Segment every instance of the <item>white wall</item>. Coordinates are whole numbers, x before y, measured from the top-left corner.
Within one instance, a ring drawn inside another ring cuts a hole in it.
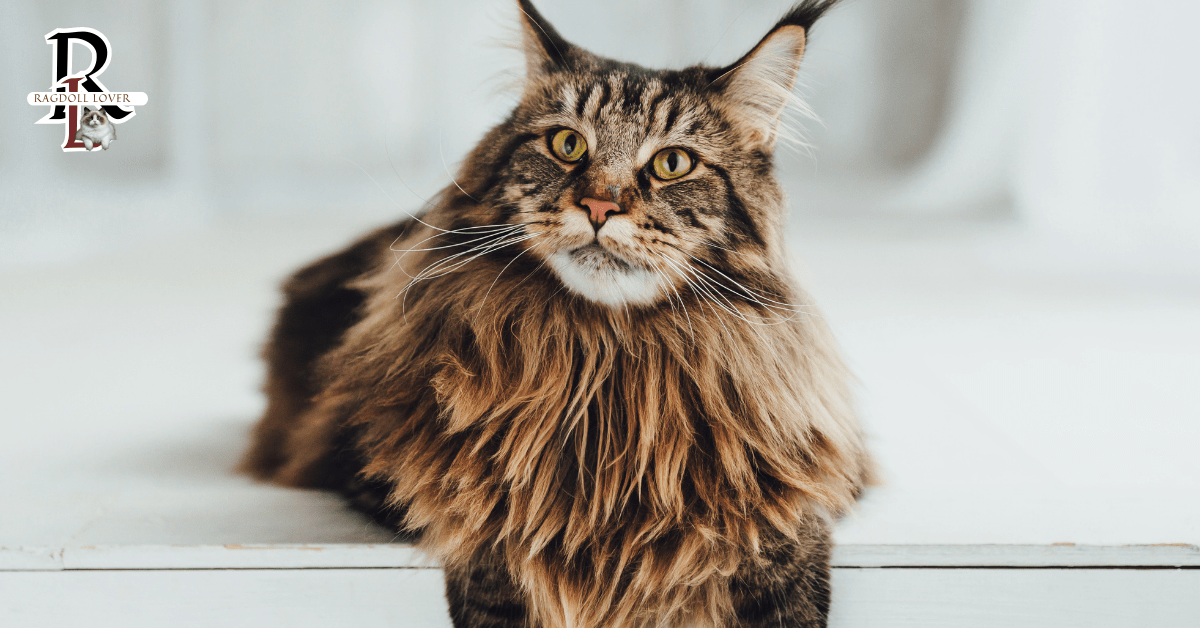
[[[1013,185],[1016,203],[1039,228],[1056,235],[1094,242],[1106,259],[1160,258],[1163,264],[1200,266],[1200,49],[1196,46],[1194,25],[1200,22],[1200,3],[1153,0],[1136,4],[1104,0],[1080,6],[1060,0],[1033,4],[1027,36],[1031,46],[1030,65],[1038,68],[1019,107],[1014,125],[1022,131],[1015,138],[1013,157]]]
[[[514,1],[466,0],[450,3],[385,0],[287,3],[220,0],[122,1],[103,5],[74,1],[11,0],[0,7],[0,72],[4,72],[0,150],[0,262],[53,262],[148,237],[180,237],[211,221],[249,215],[307,216],[335,211],[365,222],[399,214],[389,198],[410,209],[445,183],[458,160],[514,103],[505,86],[519,78],[521,58],[507,45],[516,39]],[[938,86],[945,84],[950,51],[904,45],[896,27],[914,21],[900,3],[929,18],[954,0],[861,0],[844,8],[823,24],[811,51],[807,82],[826,125],[808,124],[819,163],[804,155],[792,171],[889,168],[912,158],[931,142],[940,114]],[[696,62],[729,63],[754,44],[788,5],[783,0],[618,2],[602,5],[543,0],[539,6],[567,37],[599,53],[652,66],[681,66]],[[106,33],[113,48],[113,62],[102,78],[110,89],[148,92],[151,101],[121,131],[115,148],[102,155],[64,154],[58,150],[62,127],[31,124],[44,113],[24,104],[25,93],[46,88],[51,52],[41,37],[55,27],[85,24]],[[880,90],[898,83],[886,70],[896,60],[887,47],[903,49],[910,65],[935,67],[919,80],[934,86],[908,105],[905,118],[917,120],[897,142],[882,121],[897,111]],[[953,40],[956,22],[951,10],[933,34]]]
[[[218,0],[120,0],[99,5],[75,0],[8,0],[0,12],[0,263],[55,262],[148,237],[179,237],[213,222],[265,215],[302,217],[333,213],[366,223],[400,214],[393,201],[410,209],[445,183],[461,156],[513,103],[504,86],[522,66],[505,42],[515,39],[515,3],[507,0],[463,0],[443,3],[391,0],[281,2]],[[806,61],[802,88],[823,122],[807,122],[812,152],[782,158],[796,211],[838,215],[1015,215],[1039,233],[1118,245],[1172,241],[1166,249],[1185,252],[1200,232],[1200,133],[1196,117],[1200,58],[1189,40],[1200,6],[1187,0],[1150,0],[1133,6],[1113,0],[851,0],[819,25]],[[599,53],[654,66],[728,63],[750,47],[789,4],[782,0],[672,0],[595,3],[543,0],[538,5],[566,37]],[[114,60],[102,78],[110,89],[148,92],[150,99],[105,155],[62,154],[60,126],[31,124],[44,113],[24,104],[26,92],[47,89],[51,51],[41,37],[52,28],[86,24],[107,34]]]

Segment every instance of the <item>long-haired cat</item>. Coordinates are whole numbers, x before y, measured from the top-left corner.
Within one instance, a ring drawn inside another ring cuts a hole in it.
[[[86,150],[90,151],[97,145],[107,151],[111,141],[117,139],[114,126],[102,107],[93,109],[83,107],[82,116],[79,122],[79,126],[74,139],[84,143]]]
[[[451,616],[457,627],[824,626],[829,600],[830,524],[857,499],[871,467],[852,405],[847,372],[824,321],[790,276],[782,247],[783,196],[773,174],[773,155],[809,31],[834,0],[805,0],[788,12],[750,52],[729,67],[657,71],[596,56],[564,40],[527,0],[520,0],[527,62],[523,96],[511,115],[487,134],[425,215],[387,227],[297,272],[285,285],[286,300],[266,349],[269,403],[245,466],[258,476],[285,485],[336,489],[378,518],[412,534],[443,564]]]

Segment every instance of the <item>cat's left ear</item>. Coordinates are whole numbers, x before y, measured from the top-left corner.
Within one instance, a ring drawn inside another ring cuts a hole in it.
[[[530,82],[554,72],[569,69],[582,51],[562,38],[550,23],[546,21],[529,0],[518,0],[526,64],[526,81]]]
[[[779,136],[782,115],[787,105],[795,99],[793,88],[812,26],[822,15],[840,0],[804,0],[788,12],[753,49],[732,65],[715,71],[712,88],[718,91],[728,113],[749,144],[771,151]]]

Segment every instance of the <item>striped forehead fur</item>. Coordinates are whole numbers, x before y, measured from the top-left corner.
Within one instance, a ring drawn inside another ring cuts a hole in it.
[[[787,12],[756,47],[736,62],[724,68],[706,68],[706,81],[724,96],[723,107],[733,120],[740,122],[750,140],[770,149],[779,141],[791,146],[806,147],[800,119],[818,120],[814,111],[795,92],[799,67],[813,24],[840,0],[804,0]],[[556,71],[573,71],[583,76],[612,62],[595,56],[571,44],[543,19],[531,3],[522,0],[522,40],[527,62],[524,88],[536,91],[543,78]],[[616,64],[636,68],[633,64]]]

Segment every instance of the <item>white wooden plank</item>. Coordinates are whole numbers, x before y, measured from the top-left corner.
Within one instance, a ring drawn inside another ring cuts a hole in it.
[[[364,545],[341,544],[319,545],[254,545],[231,544],[202,546],[88,546],[67,548],[62,554],[62,562],[65,569],[277,569],[335,568],[437,568],[437,564],[413,546],[404,544]]]
[[[831,564],[840,567],[1200,567],[1200,546],[1184,544],[1103,546],[1066,544],[1048,545],[843,545],[835,547]]]
[[[0,571],[24,571],[57,570],[63,569],[62,550],[58,548],[36,547],[0,547]]]
[[[1067,543],[1108,546],[1174,544],[1200,545],[1200,499],[1195,499],[1196,489],[1149,487],[1121,492],[1093,489],[1033,488],[991,485],[916,489],[889,485],[870,489],[853,513],[839,523],[833,537],[841,545],[1047,545]]]
[[[437,564],[410,544],[278,544],[80,546],[64,548],[0,548],[0,571],[58,570],[179,569],[428,568],[437,568]],[[1200,567],[1200,546],[1182,544],[1105,546],[1060,544],[1056,545],[868,545],[848,544],[835,547],[831,563],[836,567],[1148,567]]]
[[[87,627],[152,628],[260,628],[283,627],[293,628],[343,626],[413,628],[448,628],[450,624],[446,609],[441,571],[422,569],[344,570],[311,569],[307,570],[235,570],[0,572],[0,626],[7,628],[72,628]]]
[[[0,572],[0,625],[18,628],[95,626],[254,627],[394,626],[408,628],[444,628],[448,625],[440,571],[428,569],[380,569],[370,570],[235,570]],[[1071,625],[1092,628],[1195,628],[1200,617],[1200,570],[1002,569],[863,569],[835,568],[830,628],[918,627],[925,628],[1060,628]]]
[[[833,575],[833,601],[829,628],[1062,628],[1069,627],[1106,628],[1196,628],[1200,623],[1200,570],[1004,569],[835,569]]]

